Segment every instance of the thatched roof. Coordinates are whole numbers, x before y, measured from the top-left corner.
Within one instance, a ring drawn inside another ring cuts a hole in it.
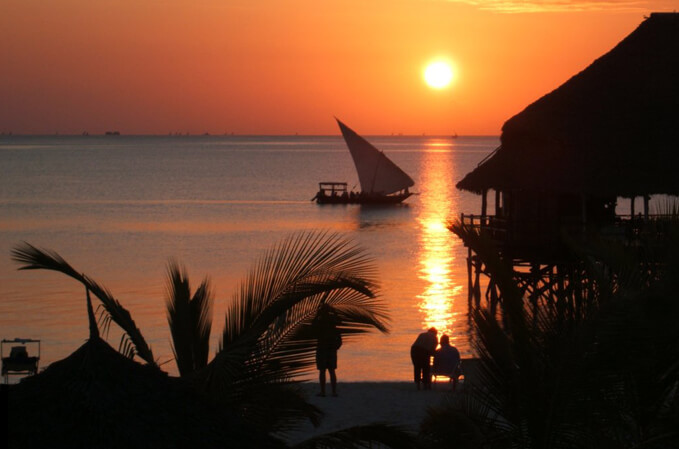
[[[605,196],[631,196],[662,193],[679,194],[679,34],[679,13],[654,13],[617,46],[555,90],[539,99],[503,124],[500,149],[457,184],[458,188],[479,193],[486,189],[532,189],[559,192],[581,193]]]
[[[8,406],[9,418],[9,446],[19,448],[67,447],[108,448],[158,448],[267,447],[279,445],[266,435],[250,430],[229,410],[219,409],[201,397],[191,385],[183,379],[171,377],[154,366],[142,365],[120,354],[99,338],[93,337],[67,358],[54,363],[37,375],[23,379],[19,384],[10,386]]]

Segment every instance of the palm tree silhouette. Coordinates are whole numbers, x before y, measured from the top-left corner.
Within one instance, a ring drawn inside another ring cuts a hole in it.
[[[236,411],[246,424],[273,435],[283,435],[307,419],[317,425],[322,413],[308,403],[294,381],[311,369],[314,359],[317,329],[312,324],[319,310],[331,308],[337,318],[338,328],[343,335],[349,337],[375,329],[387,333],[389,319],[385,303],[379,298],[375,264],[365,251],[339,235],[325,232],[302,232],[294,234],[267,252],[254,266],[238,287],[226,312],[224,327],[215,356],[209,361],[209,344],[212,322],[213,295],[210,280],[205,278],[193,294],[185,268],[173,259],[168,263],[166,304],[173,351],[180,376],[213,406],[226,407]],[[56,252],[38,248],[25,242],[12,249],[12,259],[21,264],[20,269],[45,269],[63,273],[82,283],[86,289],[92,334],[98,332],[89,300],[90,292],[100,301],[99,326],[114,322],[125,332],[119,350],[130,358],[138,356],[150,365],[159,367],[152,352],[128,311],[104,287],[72,267]],[[380,441],[394,447],[409,445],[411,440],[397,428],[390,426],[368,426],[338,433],[326,438],[350,441]],[[322,447],[326,439],[320,436],[314,444]]]

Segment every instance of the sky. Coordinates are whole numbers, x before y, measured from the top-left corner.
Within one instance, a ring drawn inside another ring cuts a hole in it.
[[[651,12],[677,10],[678,0],[142,0],[3,0],[0,15],[0,132],[18,134],[97,134],[113,130],[126,134],[208,133],[213,134],[339,134],[334,115],[362,134],[499,135],[503,122],[589,65],[635,29]],[[455,74],[452,84],[444,89],[431,89],[422,78],[426,65],[437,58],[449,61]]]

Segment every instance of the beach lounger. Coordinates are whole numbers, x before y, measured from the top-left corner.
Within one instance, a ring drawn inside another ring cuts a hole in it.
[[[21,339],[16,339],[12,340],[2,340],[3,345],[6,343],[21,343],[21,345],[11,346],[9,356],[5,357],[3,352],[2,363],[2,375],[6,384],[10,375],[32,375],[38,372],[39,356],[29,356],[26,347],[26,343],[39,343],[39,340]]]
[[[448,369],[435,366],[432,367],[432,379],[434,384],[440,378],[448,378],[449,383],[453,383],[453,390],[455,390],[461,379],[463,384],[469,384],[473,379],[478,366],[479,360],[478,358],[468,358],[466,359],[462,359],[455,369],[451,370],[448,366]]]

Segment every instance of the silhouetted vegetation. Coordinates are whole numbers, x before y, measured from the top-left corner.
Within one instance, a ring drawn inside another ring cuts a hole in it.
[[[12,387],[10,398],[10,447],[286,447],[281,437],[307,420],[317,425],[322,412],[308,403],[295,381],[314,364],[315,338],[312,322],[320,307],[331,307],[339,321],[338,329],[345,335],[359,334],[374,328],[386,333],[388,317],[383,301],[378,297],[375,266],[362,250],[336,235],[321,233],[302,233],[291,237],[266,254],[242,282],[228,308],[219,347],[213,359],[208,361],[213,297],[209,279],[203,280],[193,295],[185,268],[173,261],[168,264],[167,310],[175,358],[181,378],[171,377],[160,370],[150,348],[128,312],[104,287],[77,271],[54,251],[42,250],[27,243],[15,247],[11,256],[25,269],[44,269],[62,272],[85,285],[91,338],[74,354],[49,366],[45,371]],[[398,427],[378,424],[336,432],[304,443],[304,447],[364,447],[373,443],[388,447],[410,447],[413,439]],[[119,324],[124,333],[118,353],[101,339],[89,292],[101,302],[99,325]],[[136,355],[146,362],[143,366],[133,360]],[[35,433],[36,422],[41,430]]]
[[[657,234],[649,233],[643,246],[626,246],[615,241],[599,239],[584,245],[571,245],[586,273],[587,281],[577,284],[587,301],[585,307],[571,308],[563,307],[569,301],[558,296],[566,291],[553,291],[552,302],[539,308],[526,307],[523,288],[513,277],[512,270],[481,231],[456,223],[450,227],[483,261],[491,277],[501,292],[501,317],[482,307],[472,312],[476,338],[476,346],[481,362],[478,378],[444,407],[430,411],[422,426],[422,438],[432,447],[519,448],[599,447],[636,448],[675,448],[679,443],[679,381],[679,303],[676,299],[679,288],[679,228],[671,218],[663,223],[662,245],[651,241]]]

